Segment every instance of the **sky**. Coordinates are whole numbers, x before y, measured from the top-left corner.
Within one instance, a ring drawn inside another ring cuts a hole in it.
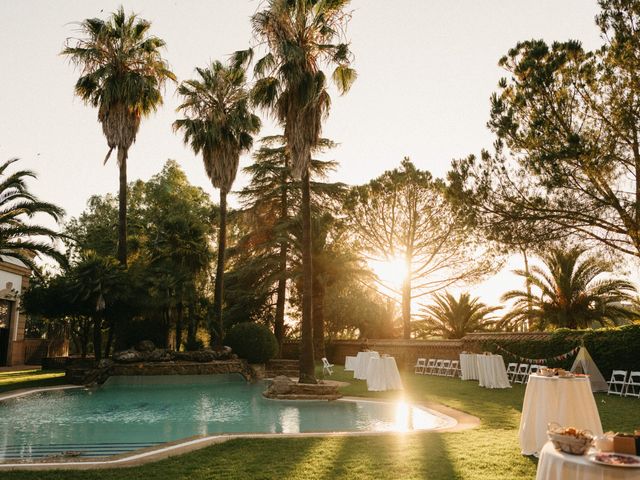
[[[593,19],[598,10],[596,0],[353,0],[349,8],[353,12],[347,30],[359,78],[345,97],[332,90],[332,110],[322,134],[340,144],[326,156],[341,164],[330,180],[359,185],[398,165],[405,156],[436,176],[445,176],[451,161],[492,146],[493,138],[486,125],[489,115],[489,98],[504,73],[497,65],[498,59],[519,41],[540,37],[546,41],[579,39],[587,49],[595,49],[602,43]],[[19,156],[19,166],[37,171],[38,179],[29,186],[41,198],[64,207],[69,217],[81,214],[90,195],[117,192],[118,178],[115,154],[105,167],[101,164],[108,149],[94,110],[75,97],[72,89],[80,73],[59,54],[67,38],[79,36],[77,21],[92,17],[105,17],[121,5],[152,22],[152,33],[167,41],[164,56],[179,80],[193,78],[194,68],[215,60],[225,60],[232,51],[246,48],[251,42],[250,16],[262,7],[263,0],[150,0],[144,1],[0,0],[0,161]],[[177,160],[191,181],[217,198],[200,161],[171,130],[178,103],[174,85],[167,85],[164,105],[142,124],[128,161],[128,178],[146,180],[159,171],[168,158]],[[502,291],[513,287],[514,277],[509,271],[519,264],[514,258],[505,270],[471,291],[494,304]],[[265,123],[261,136],[277,132],[275,125],[263,116]],[[240,189],[248,180],[240,174],[233,188]],[[250,164],[250,156],[241,159],[241,167]]]

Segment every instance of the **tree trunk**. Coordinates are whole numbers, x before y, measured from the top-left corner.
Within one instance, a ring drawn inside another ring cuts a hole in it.
[[[196,330],[194,310],[194,304],[190,301],[188,309],[188,316],[187,339],[187,345],[191,348],[195,344],[196,338]]]
[[[526,277],[527,304],[528,315],[530,315],[533,308],[532,304],[531,287],[531,282],[529,276],[530,275],[528,259],[526,249],[521,249],[524,258],[524,262]],[[529,331],[529,319],[526,319],[524,324],[522,326],[523,331]]]
[[[183,321],[184,311],[182,299],[179,299],[176,305],[176,322],[175,345],[175,350],[180,352],[180,346],[182,341],[182,337]]]
[[[102,321],[98,313],[93,320],[93,336],[94,358],[96,363],[102,359]]]
[[[119,213],[118,236],[118,247],[117,256],[120,263],[122,265],[126,268],[127,266],[127,149],[118,146],[119,185]]]
[[[216,343],[219,347],[223,345],[224,333],[224,328],[222,312],[223,294],[223,281],[225,257],[226,239],[227,192],[222,187],[220,190],[220,218],[218,238],[218,250],[216,274],[214,289],[213,318],[215,327],[211,326],[210,331],[213,340],[214,328],[218,328]]]
[[[410,339],[411,337],[411,280],[408,274],[407,277],[403,280],[402,289],[402,309],[403,331],[403,339]]]
[[[278,357],[282,357],[282,347],[284,339],[284,320],[286,297],[286,290],[287,278],[286,278],[288,247],[288,242],[283,240],[280,244],[279,261],[278,269],[280,275],[277,287],[277,294],[276,309],[274,323],[274,334],[278,342]],[[288,219],[288,192],[287,183],[289,176],[288,160],[285,157],[285,167],[282,172],[281,183],[281,198],[279,223],[284,224]]]
[[[108,322],[109,326],[109,330],[108,334],[107,341],[104,351],[104,356],[105,358],[109,358],[114,338],[115,334],[115,321],[111,320]]]
[[[310,188],[309,169],[302,176],[302,202],[301,206],[302,214],[302,259],[303,279],[301,335],[301,345],[299,366],[300,370],[299,383],[307,383],[316,384],[313,345],[313,326],[312,313],[313,275],[311,249],[311,222],[310,199]]]
[[[327,356],[326,355],[325,349],[324,310],[325,287],[322,281],[321,281],[315,276],[313,284],[313,307],[312,311],[313,325],[313,339],[315,360],[318,361]]]

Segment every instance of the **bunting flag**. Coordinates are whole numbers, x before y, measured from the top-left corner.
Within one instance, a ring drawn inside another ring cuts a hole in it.
[[[579,351],[580,347],[578,346],[570,351],[560,355],[554,357],[546,358],[541,358],[535,359],[523,357],[515,354],[507,350],[496,344],[496,348],[500,351],[517,359],[522,363],[529,363],[533,364],[542,365],[546,364],[549,362],[566,360],[568,358],[574,355]]]

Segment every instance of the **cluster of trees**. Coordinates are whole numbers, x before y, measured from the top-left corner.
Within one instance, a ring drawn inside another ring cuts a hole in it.
[[[174,129],[202,160],[207,174],[220,196],[216,206],[204,192],[190,185],[174,161],[148,182],[127,183],[126,170],[129,149],[135,140],[142,119],[161,105],[163,84],[176,80],[160,53],[165,42],[149,34],[150,23],[120,9],[106,20],[88,19],[82,23],[84,38],[70,40],[63,52],[82,70],[75,92],[96,109],[110,152],[116,148],[121,182],[118,196],[92,197],[85,213],[65,226],[67,253],[60,276],[39,280],[24,301],[30,311],[49,318],[64,318],[84,354],[92,343],[96,356],[128,343],[140,332],[156,332],[158,344],[193,349],[203,341],[221,344],[229,327],[243,321],[261,322],[272,327],[280,347],[285,336],[298,336],[302,340],[300,381],[314,383],[313,360],[323,355],[325,339],[352,336],[441,336],[454,339],[471,330],[564,327],[575,328],[635,318],[634,285],[611,277],[612,262],[602,260],[603,252],[623,258],[640,256],[640,143],[638,138],[640,31],[640,1],[600,0],[602,12],[596,19],[605,43],[598,51],[586,52],[576,40],[550,45],[537,40],[518,43],[500,62],[508,74],[491,100],[489,127],[496,136],[495,151],[454,161],[446,179],[437,179],[407,160],[364,185],[352,187],[325,181],[336,164],[312,158],[334,144],[320,134],[330,106],[326,67],[342,95],[356,78],[345,30],[347,0],[271,0],[251,18],[256,47],[235,52],[227,64],[216,61],[196,70],[197,78],[179,83],[177,92],[182,100]],[[466,293],[457,298],[446,291],[451,287],[475,282],[497,270],[506,255],[523,254],[525,291],[507,291],[502,300],[514,302],[514,309],[503,315]],[[272,116],[282,129],[282,135],[262,138],[246,171],[251,182],[238,193],[242,208],[227,211],[227,196],[232,190],[241,154],[251,150],[262,123],[253,108]],[[376,276],[367,265],[371,260],[401,261],[406,272],[398,285]],[[537,254],[547,267],[529,267],[530,254]],[[423,302],[421,313],[412,312],[413,301]],[[51,206],[41,205],[50,215],[61,215]]]

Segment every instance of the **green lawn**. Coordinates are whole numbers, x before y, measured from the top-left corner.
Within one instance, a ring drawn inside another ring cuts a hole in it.
[[[100,471],[28,473],[24,472],[2,473],[2,479],[146,479],[298,479],[302,480],[323,479],[426,479],[523,480],[535,478],[535,460],[520,455],[517,434],[524,388],[518,385],[508,390],[490,390],[479,388],[476,382],[465,382],[455,379],[408,374],[403,375],[406,389],[404,395],[415,401],[439,402],[477,416],[483,421],[478,429],[455,433],[424,433],[361,437],[342,437],[292,439],[236,440],[141,467]],[[627,398],[613,398],[599,393],[596,397],[605,430],[631,430],[640,424],[640,400]],[[332,378],[353,382],[343,390],[344,395],[392,398],[399,396],[394,393],[368,393],[363,381],[352,381],[352,375],[337,368]]]
[[[51,386],[64,384],[64,372],[56,371],[43,371],[35,370],[10,371],[4,372],[0,372],[0,393],[12,390],[35,387]]]

